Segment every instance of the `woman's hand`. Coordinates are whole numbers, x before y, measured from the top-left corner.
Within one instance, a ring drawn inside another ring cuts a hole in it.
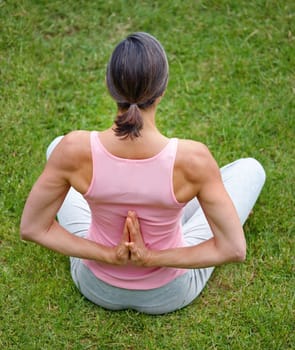
[[[129,248],[128,246],[130,239],[129,231],[128,226],[128,220],[126,219],[121,240],[117,246],[113,248],[114,255],[113,260],[113,264],[116,265],[125,265],[129,262],[130,254]]]
[[[139,221],[137,217],[135,212],[129,211],[126,220],[126,226],[128,230],[130,241],[125,243],[125,247],[127,248],[130,253],[129,260],[133,265],[140,266],[147,266],[149,259],[151,255],[151,250],[147,249],[145,244],[141,233]]]

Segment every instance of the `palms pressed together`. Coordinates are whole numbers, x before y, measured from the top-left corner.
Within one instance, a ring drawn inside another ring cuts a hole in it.
[[[135,212],[129,211],[124,226],[122,238],[119,244],[115,248],[115,259],[118,265],[132,264],[138,266],[144,266],[146,263],[150,254],[150,250],[146,248],[141,232],[140,225],[139,221]]]

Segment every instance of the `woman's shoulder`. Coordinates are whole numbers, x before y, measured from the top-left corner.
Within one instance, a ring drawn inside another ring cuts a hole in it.
[[[85,193],[89,187],[92,176],[92,159],[90,139],[90,131],[82,131],[80,130],[71,132],[65,135],[53,151],[49,158],[45,168],[46,173],[57,178],[61,178],[66,179],[79,193]]]
[[[65,135],[60,143],[62,148],[63,148],[63,151],[72,153],[83,153],[84,151],[88,151],[90,148],[90,137],[91,131],[81,130],[77,130],[69,132]]]
[[[179,157],[184,160],[196,159],[196,157],[199,158],[206,158],[211,154],[207,146],[203,143],[197,141],[186,139],[178,139],[178,146],[177,153],[178,157]]]
[[[56,161],[62,163],[66,167],[74,167],[78,166],[82,162],[91,158],[90,131],[80,130],[76,130],[68,133],[64,135],[64,136],[55,149],[49,160]]]
[[[75,131],[71,131],[68,133],[63,137],[63,142],[66,144],[71,144],[73,147],[73,145],[89,141],[91,131],[83,130],[73,130]]]
[[[207,173],[209,169],[213,167],[216,168],[216,162],[209,149],[205,144],[200,142],[191,140],[183,139],[179,139],[175,162],[175,166],[182,170],[185,177],[192,180],[197,178],[202,174]]]

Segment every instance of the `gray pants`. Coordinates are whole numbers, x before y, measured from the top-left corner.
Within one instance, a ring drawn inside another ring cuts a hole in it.
[[[71,257],[71,275],[76,286],[85,297],[94,303],[108,309],[114,310],[131,309],[150,314],[161,314],[171,312],[186,306],[194,300],[204,288],[215,267],[188,270],[185,274],[179,277],[162,287],[148,290],[133,290],[118,288],[101,281],[84,265],[81,259]],[[259,162],[252,158],[242,158],[221,168],[221,173],[224,184],[236,208],[242,224],[244,224],[256,201],[265,182],[265,173]],[[70,232],[81,237],[85,237],[90,224],[91,216],[88,204],[80,193],[71,188],[58,214],[59,223]],[[182,229],[186,245],[196,245],[212,237],[212,233],[204,214],[197,200],[193,199],[185,206],[182,221]],[[47,159],[55,147],[62,137],[59,137],[52,142],[48,148],[47,153]]]

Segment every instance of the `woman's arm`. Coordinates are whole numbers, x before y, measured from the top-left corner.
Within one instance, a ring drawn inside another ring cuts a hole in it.
[[[129,214],[128,219],[128,228],[130,233],[131,243],[127,243],[131,253],[131,259],[135,265],[186,268],[199,268],[220,265],[229,262],[237,262],[245,260],[246,248],[246,244],[243,229],[234,206],[224,187],[218,166],[209,151],[204,146],[198,151],[194,160],[190,159],[190,169],[187,178],[188,181],[195,192],[213,233],[212,238],[198,245],[187,247],[168,249],[159,251],[149,250],[145,247],[140,230],[140,226],[135,214]]]
[[[53,153],[47,163],[44,170],[39,178],[34,185],[27,199],[22,216],[20,230],[22,239],[32,241],[38,244],[65,255],[70,256],[94,260],[111,264],[125,264],[128,260],[128,250],[123,242],[129,239],[127,228],[125,224],[122,240],[118,246],[113,248],[106,247],[89,240],[75,236],[64,229],[55,219],[57,213],[70,187],[74,183],[78,190],[84,187],[87,188],[86,182],[78,172],[82,164],[87,162],[87,157],[81,156],[81,137],[87,136],[74,133],[64,137],[64,138]],[[76,137],[79,137],[79,151],[77,146]]]

